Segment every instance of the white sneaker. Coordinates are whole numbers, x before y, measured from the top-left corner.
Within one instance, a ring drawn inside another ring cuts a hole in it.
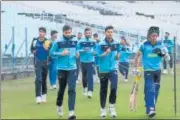
[[[50,90],[53,90],[53,88],[54,87],[50,86]]]
[[[45,103],[46,103],[47,99],[46,101],[46,94],[45,94],[41,96],[42,102]]]
[[[79,82],[79,80],[77,80],[76,83],[77,85]]]
[[[88,91],[87,96],[88,94],[88,98],[92,98],[92,91]]]
[[[69,111],[69,116],[68,114],[69,118],[67,119],[72,120],[76,119],[76,116],[74,111],[72,110],[73,111]]]
[[[106,117],[106,108],[101,108],[101,111],[100,116],[102,117]]]
[[[164,69],[163,72],[163,74],[168,74],[168,73],[167,69]]]
[[[84,88],[83,93],[84,96],[87,96],[87,88],[88,87]]]
[[[125,82],[128,82],[128,79],[124,79]]]
[[[56,85],[53,85],[52,88],[55,89],[57,88]]]
[[[148,115],[149,118],[151,118],[155,116],[156,115],[155,111],[150,111]]]
[[[62,117],[63,115],[63,107],[61,106],[57,106],[57,112],[58,116]]]
[[[36,104],[40,104],[42,101],[40,96],[36,97]]]
[[[100,83],[100,80],[97,80],[97,83]]]
[[[100,81],[97,75],[96,77],[96,83],[100,83]]]
[[[109,109],[110,116],[114,118],[117,116],[115,108],[113,104],[110,104]]]
[[[172,68],[171,70],[171,74],[174,74],[174,70]]]

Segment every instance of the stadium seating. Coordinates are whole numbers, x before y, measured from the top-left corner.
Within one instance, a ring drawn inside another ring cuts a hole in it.
[[[40,26],[45,26],[48,30],[48,36],[51,29],[56,29],[60,31],[62,27],[67,21],[67,19],[74,22],[73,24],[77,26],[76,22],[94,26],[97,30],[95,32],[102,27],[108,25],[113,25],[116,29],[120,31],[124,31],[127,33],[138,34],[146,37],[146,32],[149,27],[153,25],[158,25],[161,29],[161,33],[168,31],[174,35],[177,33],[179,19],[180,4],[172,1],[162,2],[149,2],[137,1],[133,3],[128,2],[124,1],[104,1],[106,2],[87,1],[79,2],[78,5],[70,2],[67,3],[62,1],[35,1],[37,2],[29,1],[18,1],[14,2],[3,2],[2,7],[3,12],[2,15],[2,40],[3,38],[2,46],[3,50],[5,45],[11,39],[12,29],[11,31],[12,26],[15,26],[15,40],[20,42],[21,44],[24,39],[24,30],[26,26],[30,32],[28,32],[28,44],[30,45],[31,40],[37,33],[37,28]],[[63,14],[65,15],[64,19],[64,23],[58,23],[51,21],[39,19],[32,18],[22,15],[18,15],[18,13],[37,13],[42,14],[43,11],[47,13],[56,14]],[[94,9],[95,10],[84,7],[84,5],[88,5],[95,8],[99,8],[116,13],[123,14],[119,16],[102,15],[98,10]],[[136,15],[136,12],[147,14],[151,14],[155,15],[155,19],[148,17]],[[78,31],[83,31],[83,27],[80,26],[73,29],[75,35]],[[166,16],[163,14],[178,14],[175,16]],[[129,36],[135,36],[133,35],[128,35],[129,39],[137,39]],[[16,44],[16,48],[20,47],[20,44]],[[163,38],[163,34],[159,36]],[[11,35],[6,35],[7,32]]]

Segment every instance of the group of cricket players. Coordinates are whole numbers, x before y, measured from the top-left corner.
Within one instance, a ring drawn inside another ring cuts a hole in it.
[[[46,28],[42,27],[39,28],[39,36],[33,39],[31,46],[31,51],[34,55],[35,76],[35,89],[36,103],[38,104],[46,102],[47,88],[47,75],[49,70],[49,77],[51,89],[56,89],[56,79],[58,79],[57,83],[59,88],[56,101],[57,109],[57,113],[59,116],[63,116],[63,105],[64,93],[67,85],[68,87],[68,108],[69,112],[68,119],[76,119],[75,109],[76,93],[76,84],[80,81],[78,78],[80,69],[82,74],[83,95],[90,99],[91,99],[93,94],[94,88],[94,74],[96,73],[98,77],[96,81],[100,83],[100,117],[106,117],[106,103],[108,87],[108,83],[110,82],[109,108],[108,110],[111,117],[115,117],[117,116],[115,108],[117,96],[118,82],[118,70],[123,75],[124,81],[128,82],[128,75],[130,63],[129,59],[133,53],[131,49],[130,50],[131,45],[123,35],[119,40],[113,38],[114,32],[113,26],[106,26],[105,31],[105,37],[100,40],[97,33],[92,35],[92,30],[89,28],[85,28],[84,33],[79,32],[77,36],[72,35],[72,27],[68,25],[64,25],[62,29],[63,35],[59,38],[57,38],[58,31],[54,30],[51,31],[51,38],[49,39],[46,38]],[[135,56],[133,66],[135,72],[139,66],[143,66],[144,76],[144,97],[146,110],[146,114],[151,118],[156,115],[156,105],[160,87],[161,71],[161,65],[163,59],[164,61],[164,73],[167,73],[167,62],[169,62],[171,68],[173,68],[172,57],[172,53],[174,44],[169,38],[169,33],[166,31],[164,40],[158,40],[159,34],[159,27],[153,26],[148,29],[147,35],[147,40],[141,43],[140,47]],[[140,56],[143,59],[140,62]]]

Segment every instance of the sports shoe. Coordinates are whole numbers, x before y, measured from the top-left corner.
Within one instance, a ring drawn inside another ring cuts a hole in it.
[[[96,82],[99,84],[100,82],[101,81],[97,78]]]
[[[163,72],[163,74],[168,74],[168,73],[167,69],[164,69]]]
[[[171,68],[170,72],[171,70],[171,74],[174,74],[174,70]]]
[[[125,82],[128,82],[128,79],[124,79]]]
[[[106,108],[101,108],[101,111],[100,116],[102,117],[106,117]]]
[[[52,85],[50,88],[50,90],[56,89],[57,88],[56,85]]]
[[[36,104],[40,104],[42,101],[40,96],[36,97]]]
[[[113,104],[110,104],[109,109],[109,113],[111,117],[115,118],[117,116],[115,108]]]
[[[57,88],[56,85],[53,85],[52,88],[55,89]]]
[[[148,117],[151,118],[155,116],[156,115],[155,111],[151,111],[148,113]]]
[[[69,115],[68,119],[71,120],[75,120],[76,118],[75,112],[72,110],[73,111],[69,111],[69,114],[68,117]]]
[[[87,96],[87,88],[88,87],[84,88],[83,93],[84,96]]]
[[[57,112],[58,116],[62,117],[63,115],[63,107],[61,106],[57,106]]]
[[[89,97],[87,98],[92,98],[92,91],[88,91],[87,96]]]
[[[46,99],[46,94],[45,94],[41,96],[42,101],[44,104],[47,100]]]
[[[77,85],[79,82],[79,80],[77,80],[76,83]]]

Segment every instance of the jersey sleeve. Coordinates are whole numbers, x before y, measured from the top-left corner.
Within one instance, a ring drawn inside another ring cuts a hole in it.
[[[84,52],[84,50],[81,46],[81,41],[82,40],[78,41],[77,46],[77,52]]]
[[[57,51],[58,50],[58,46],[57,42],[53,44],[52,44],[51,48],[49,52],[49,56],[55,58],[58,56],[62,56],[60,54],[62,53]]]
[[[119,44],[121,43],[118,43],[118,47],[117,52],[120,53],[122,48],[123,47]]]
[[[96,50],[97,56],[100,57],[102,53],[101,51],[101,47],[100,46],[102,45],[98,44],[97,43]]]
[[[144,45],[142,45],[144,44],[140,45],[138,52],[143,53],[144,49],[143,51]]]
[[[174,47],[174,42],[171,40],[170,39],[168,47],[169,46],[170,47]]]
[[[36,42],[36,38],[32,38],[34,39],[32,40],[30,49],[31,53],[37,48],[35,48],[36,46],[35,47]]]

